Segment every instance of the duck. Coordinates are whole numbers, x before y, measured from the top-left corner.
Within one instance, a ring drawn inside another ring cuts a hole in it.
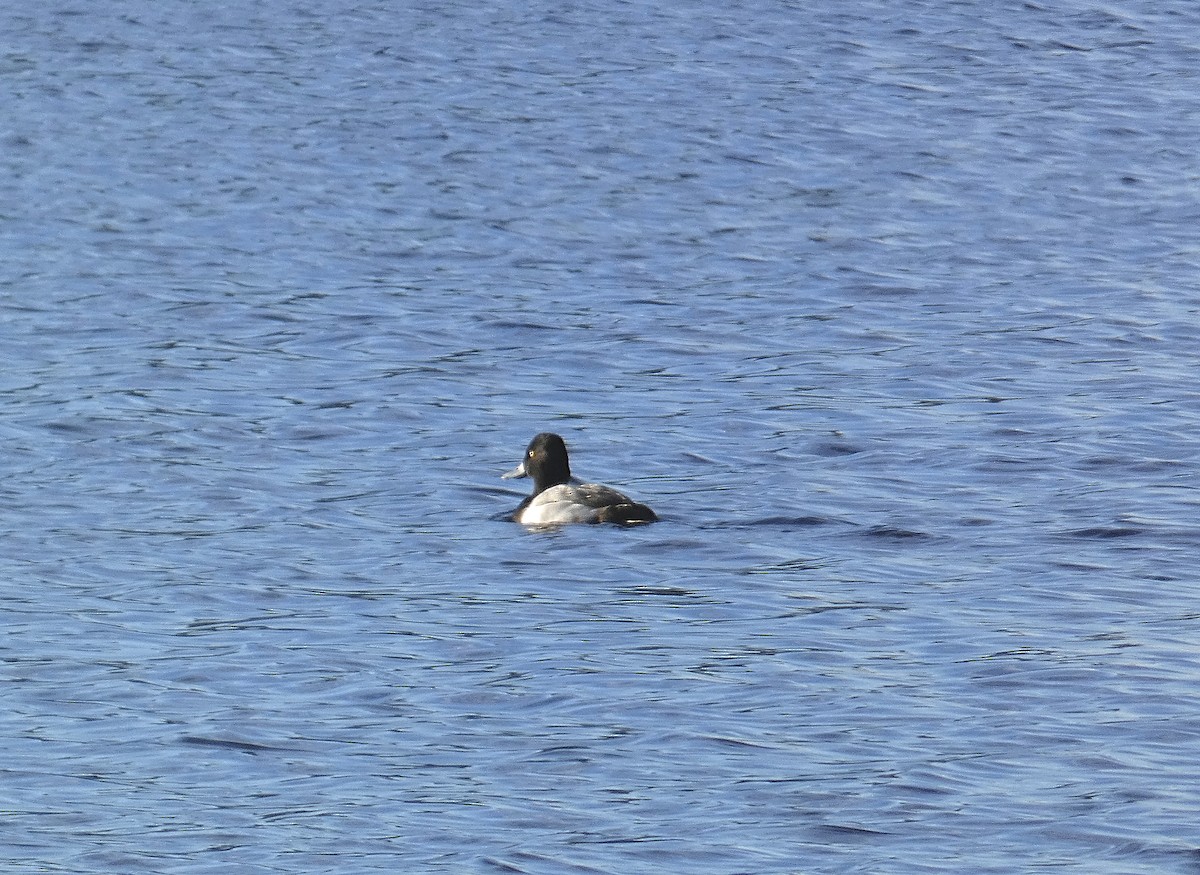
[[[534,491],[512,513],[511,520],[526,526],[550,526],[574,523],[614,523],[627,526],[657,521],[658,517],[651,508],[608,486],[582,482],[572,477],[566,444],[560,435],[544,431],[531,440],[519,465],[502,475],[502,479],[532,477]]]

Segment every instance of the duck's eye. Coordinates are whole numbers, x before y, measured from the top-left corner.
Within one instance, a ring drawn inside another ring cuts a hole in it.
[[[534,450],[530,450],[528,453],[528,457],[532,459],[532,458],[536,458],[537,452]]]

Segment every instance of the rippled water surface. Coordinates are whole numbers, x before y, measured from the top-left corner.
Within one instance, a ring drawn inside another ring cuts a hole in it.
[[[636,873],[1200,872],[1200,788],[1200,390],[1200,15],[1191,3],[431,4],[77,4],[53,0],[1,12],[0,257],[0,531],[2,868],[8,872],[133,873],[413,872]],[[566,436],[577,474],[619,486],[660,512],[654,526],[527,531],[503,519],[522,491],[499,477],[542,429]]]

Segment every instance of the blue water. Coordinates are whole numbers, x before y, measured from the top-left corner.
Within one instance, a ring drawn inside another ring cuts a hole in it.
[[[517,4],[426,3],[78,4],[54,0],[0,11],[0,350],[0,585],[6,634],[0,640],[0,860],[6,873],[835,873],[1200,873],[1200,242],[1200,13],[1191,3]],[[500,518],[523,494],[500,476],[542,429],[564,434],[578,475],[613,484],[659,511],[654,526],[526,531]]]

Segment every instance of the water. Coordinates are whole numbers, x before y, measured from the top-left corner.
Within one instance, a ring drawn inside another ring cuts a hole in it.
[[[482,5],[298,4],[267,0],[248,6],[50,3],[2,12],[4,121],[0,131],[2,508],[4,870],[16,872],[595,872],[634,873],[1195,872],[1200,869],[1198,493],[1198,14],[1189,4]],[[655,526],[528,532],[498,518],[521,494],[499,478],[538,430],[564,433],[578,474],[622,487],[663,516]]]

